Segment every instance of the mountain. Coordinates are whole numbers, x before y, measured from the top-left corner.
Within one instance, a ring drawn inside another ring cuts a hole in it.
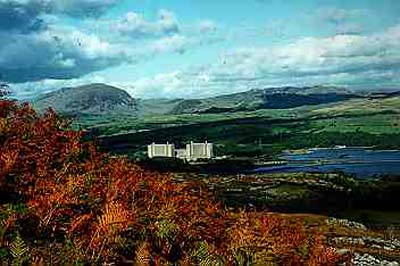
[[[104,84],[96,83],[98,84],[92,84],[71,88],[64,88],[57,91],[51,92],[40,96],[34,100],[33,105],[40,110],[41,110],[51,107],[62,113],[71,114],[87,114],[94,115],[92,114],[117,113],[124,113],[135,114],[137,111],[137,102],[125,91],[115,87]]]
[[[352,98],[362,97],[343,88],[319,86],[312,87],[285,87],[262,89],[254,89],[249,91],[225,95],[210,98],[182,100],[178,102],[176,106],[171,110],[170,114],[203,113],[217,113],[226,112],[247,111],[261,109],[285,109],[309,105],[315,105],[327,103],[343,101]]]
[[[355,93],[344,88],[331,86],[287,87],[282,87],[259,89],[253,89],[248,91],[200,99],[133,99],[126,91],[104,84],[91,84],[73,88],[66,88],[40,96],[34,101],[34,105],[39,109],[43,109],[51,107],[63,113],[72,114],[85,114],[89,115],[108,114],[113,113],[146,116],[215,113],[219,113],[243,111],[251,111],[261,109],[288,109],[308,105],[315,105],[345,101],[349,99],[358,98],[385,98],[399,95],[399,91],[381,92],[359,92]]]

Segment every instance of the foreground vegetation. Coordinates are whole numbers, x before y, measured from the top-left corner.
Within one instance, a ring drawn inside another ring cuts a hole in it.
[[[71,130],[68,124],[52,111],[39,116],[30,106],[2,100],[0,106],[0,260],[8,264],[21,265],[25,263],[36,265],[76,265],[114,263],[121,264],[154,265],[264,265],[269,263],[288,265],[331,265],[346,259],[326,243],[325,233],[328,228],[316,225],[301,217],[291,217],[267,212],[229,211],[220,203],[216,201],[203,184],[193,181],[175,182],[170,175],[146,171],[124,159],[113,157],[98,151],[93,143],[83,141],[83,132]]]

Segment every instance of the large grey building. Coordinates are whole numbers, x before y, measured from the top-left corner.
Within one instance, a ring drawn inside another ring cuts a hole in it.
[[[205,143],[198,143],[190,142],[190,144],[187,144],[185,149],[175,149],[174,144],[157,144],[153,143],[148,146],[148,157],[151,158],[160,157],[164,157],[177,158],[192,161],[200,159],[210,159],[214,157],[213,144],[206,141]]]

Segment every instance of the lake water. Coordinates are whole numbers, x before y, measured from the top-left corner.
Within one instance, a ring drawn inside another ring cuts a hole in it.
[[[254,172],[269,172],[273,173],[280,172],[323,172],[323,173],[339,171],[355,174],[359,177],[364,177],[362,178],[386,175],[400,175],[400,150],[376,150],[360,148],[334,148],[330,149],[310,149],[308,153],[300,154],[295,154],[288,152],[284,152],[280,158],[289,162],[285,165],[266,167],[261,167],[254,170]]]

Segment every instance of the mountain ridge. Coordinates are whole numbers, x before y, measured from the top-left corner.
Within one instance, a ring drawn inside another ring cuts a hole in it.
[[[179,99],[181,98],[169,99],[161,98],[150,99],[132,98],[125,90],[105,84],[99,83],[95,83],[73,88],[63,88],[57,91],[48,93],[37,97],[33,104],[40,109],[44,109],[50,107],[67,114],[94,114],[117,113],[132,114],[141,116],[164,115],[198,114],[205,113],[217,113],[247,111],[252,111],[262,109],[288,109],[308,105],[316,105],[343,101],[355,98],[378,98],[395,96],[400,92],[355,92],[342,87],[328,86],[308,86],[300,87],[288,86],[257,89],[205,98],[191,99]]]
[[[42,110],[50,107],[62,113],[71,114],[101,114],[113,112],[136,113],[137,111],[137,101],[129,95],[126,91],[103,83],[94,83],[76,87],[63,88],[59,90],[41,95],[33,101],[33,105],[40,110]]]
[[[360,96],[344,88],[339,87],[317,86],[310,87],[279,87],[259,89],[254,89],[247,91],[201,99],[191,99],[181,101],[170,113],[175,115],[189,113],[213,113],[224,112],[247,111],[251,111],[259,109],[285,109],[297,107],[305,105],[315,105],[346,100]]]

